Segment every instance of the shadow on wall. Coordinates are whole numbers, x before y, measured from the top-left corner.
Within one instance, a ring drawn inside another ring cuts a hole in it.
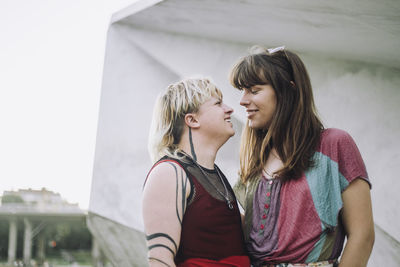
[[[144,233],[133,229],[103,217],[89,212],[87,219],[87,223],[91,231],[96,237],[97,242],[101,247],[108,260],[111,262],[114,267],[128,266],[137,267],[142,267],[147,266],[147,247]]]
[[[125,226],[103,217],[102,217],[92,213],[88,217],[88,224],[92,232],[97,238],[106,256],[111,262],[114,267],[124,266],[141,267],[148,266],[147,261],[147,248],[145,239],[145,235],[141,232]],[[376,239],[374,247],[368,266],[373,267],[381,266],[390,267],[396,267],[400,266],[400,243],[392,238],[378,226],[375,226]]]

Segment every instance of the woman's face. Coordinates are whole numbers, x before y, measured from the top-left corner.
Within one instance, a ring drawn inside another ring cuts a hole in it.
[[[274,90],[271,85],[256,85],[249,88],[243,89],[243,95],[240,101],[240,105],[246,107],[247,117],[249,121],[249,126],[254,129],[264,129],[268,128],[271,122],[276,109],[277,101],[276,95]]]
[[[233,113],[233,109],[229,106],[222,102],[222,98],[212,97],[201,105],[198,113],[200,124],[204,134],[212,136],[214,138],[218,138],[220,137],[226,141],[228,139],[235,134],[232,124],[231,119],[231,114]]]

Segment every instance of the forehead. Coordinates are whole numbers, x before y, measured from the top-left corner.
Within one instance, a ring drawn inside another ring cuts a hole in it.
[[[240,89],[251,88],[252,86],[259,85],[267,84],[270,82],[270,78],[263,64],[257,64],[258,60],[258,55],[251,55],[240,62],[234,69],[231,74],[231,84],[236,88]]]
[[[210,97],[206,99],[203,103],[204,104],[209,103],[207,104],[212,104],[214,103],[222,100],[222,95],[221,97],[217,95],[211,95]]]
[[[222,93],[218,90],[218,91],[215,92],[211,94],[210,99],[213,98],[218,99],[222,99],[223,97]]]
[[[213,99],[217,99],[222,100],[222,93],[217,87],[213,85],[214,86],[212,86],[208,88],[207,89],[208,92],[204,95],[203,102],[204,103],[209,100],[215,98]]]
[[[205,100],[199,107],[199,111],[202,112],[209,110],[209,108],[210,108],[215,105],[215,103],[222,101],[222,98],[220,98],[217,96],[211,96]]]

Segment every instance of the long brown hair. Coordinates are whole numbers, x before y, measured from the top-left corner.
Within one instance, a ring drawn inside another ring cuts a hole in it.
[[[314,102],[311,84],[308,73],[302,61],[295,53],[284,49],[270,54],[267,50],[256,47],[258,51],[240,59],[231,72],[230,77],[231,85],[240,90],[250,88],[255,85],[272,85],[277,98],[277,106],[271,122],[268,129],[251,129],[247,123],[242,135],[240,154],[240,176],[243,183],[258,176],[262,171],[272,147],[276,150],[283,163],[283,167],[275,173],[282,181],[299,178],[303,172],[313,165],[312,157],[318,144],[323,125],[317,114]]]

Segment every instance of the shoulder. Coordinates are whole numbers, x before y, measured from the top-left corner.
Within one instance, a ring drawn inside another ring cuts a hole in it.
[[[348,181],[342,184],[343,185],[342,189],[346,187],[348,182],[350,182],[359,177],[363,178],[367,181],[368,177],[365,165],[360,152],[355,142],[348,132],[343,130],[332,128],[323,131],[321,138],[320,152],[325,156],[323,162],[327,163],[332,161],[337,163],[338,170],[343,177]]]
[[[186,173],[184,169],[180,163],[174,160],[167,159],[157,162],[150,171],[143,189],[143,195],[163,195],[165,196],[169,194],[168,192],[172,192],[176,193],[177,188],[181,188],[185,193],[186,197],[190,196],[192,184]]]
[[[246,186],[239,178],[235,184],[234,185],[233,190],[237,199],[243,208],[246,194]]]
[[[153,178],[162,179],[164,178],[169,179],[169,177],[175,177],[183,171],[184,171],[184,169],[181,164],[177,161],[172,159],[166,159],[160,161],[156,163],[150,171],[148,180],[149,179]]]
[[[321,140],[325,142],[337,142],[339,141],[348,139],[352,139],[349,133],[341,129],[333,128],[328,128],[324,130],[321,135]]]
[[[163,159],[156,163],[149,172],[149,173],[144,186],[145,188],[152,187],[161,187],[170,185],[172,181],[186,177],[186,173],[184,169],[181,164],[177,161],[173,159]]]
[[[349,133],[343,130],[335,128],[329,128],[324,130],[321,134],[320,147],[320,152],[327,151],[334,149],[335,150],[339,148],[346,148],[355,147],[355,143],[353,139]]]
[[[334,128],[330,128],[323,131],[321,135],[321,141],[318,152],[322,153],[323,155],[327,156],[332,160],[339,163],[348,162],[356,163],[362,165],[363,163],[359,150],[355,142],[351,136],[346,131]]]

